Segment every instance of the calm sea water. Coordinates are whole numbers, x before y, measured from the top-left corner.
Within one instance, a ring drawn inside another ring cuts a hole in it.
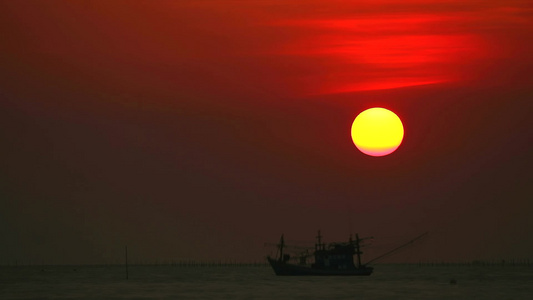
[[[125,268],[118,266],[34,266],[0,267],[0,299],[371,299],[533,299],[533,267],[503,266],[430,266],[402,265],[376,265],[374,274],[367,277],[276,277],[270,267],[187,267],[163,266],[130,266],[128,280],[125,279]],[[456,284],[450,284],[451,279],[455,279]]]

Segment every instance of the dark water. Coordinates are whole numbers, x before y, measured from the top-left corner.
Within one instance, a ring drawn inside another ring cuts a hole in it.
[[[46,266],[0,267],[0,299],[499,299],[533,299],[533,267],[503,266],[454,266],[376,265],[374,274],[368,277],[276,277],[269,267],[185,267],[163,266],[130,266],[129,279],[125,280],[125,268],[118,266]],[[450,284],[451,279],[455,280],[457,284]]]

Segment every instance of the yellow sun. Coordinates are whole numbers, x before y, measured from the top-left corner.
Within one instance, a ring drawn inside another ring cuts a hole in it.
[[[399,117],[392,111],[382,108],[377,107],[368,109],[360,113],[355,119],[352,125],[351,132],[352,139],[356,147],[362,152],[371,156],[385,156],[395,151],[399,146],[403,140],[404,132],[403,126]]]

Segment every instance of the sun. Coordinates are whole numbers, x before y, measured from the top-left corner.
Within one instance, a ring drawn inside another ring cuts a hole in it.
[[[360,113],[355,119],[351,128],[351,134],[353,142],[358,149],[365,154],[372,156],[385,156],[395,151],[400,145],[403,139],[404,133],[403,125],[399,117],[393,112],[385,108],[375,107],[366,110]]]

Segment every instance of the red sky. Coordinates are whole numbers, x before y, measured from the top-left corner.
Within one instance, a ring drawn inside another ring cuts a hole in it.
[[[344,239],[352,232],[375,236],[376,246],[368,252],[369,259],[390,245],[428,230],[431,236],[419,247],[393,258],[399,261],[530,258],[533,249],[531,212],[531,126],[533,6],[527,1],[302,1],[207,1],[0,1],[1,36],[0,105],[1,178],[0,188],[0,264],[12,264],[15,260],[36,263],[98,263],[119,261],[126,243],[136,261],[195,259],[260,261],[270,251],[262,245],[285,233],[288,239],[312,241],[317,229],[321,229],[327,241]],[[379,105],[395,111],[405,124],[405,141],[395,153],[381,158],[366,157],[354,147],[349,134],[351,123],[360,110]]]

